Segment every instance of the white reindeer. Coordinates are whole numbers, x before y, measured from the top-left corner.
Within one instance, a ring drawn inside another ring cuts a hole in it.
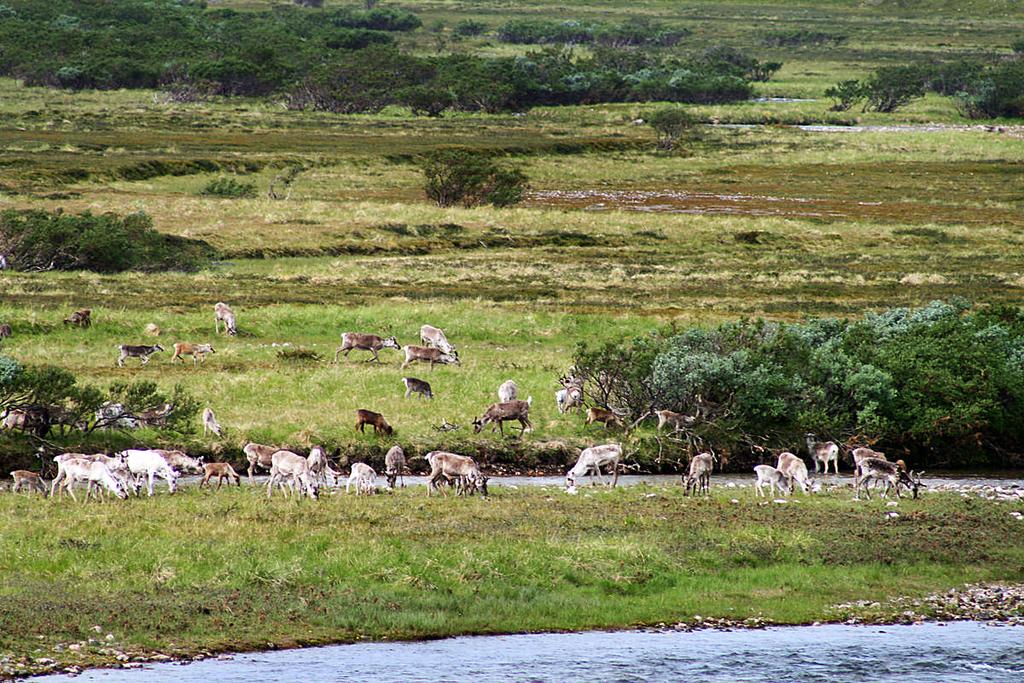
[[[290,483],[299,487],[300,497],[303,493],[312,499],[317,499],[317,487],[310,472],[308,460],[290,451],[280,450],[272,455],[271,459],[272,463],[269,481],[267,487],[267,494],[268,498],[272,496],[273,487],[275,483]],[[288,488],[283,488],[284,494],[288,496]]]
[[[229,335],[234,337],[237,333],[235,315],[232,309],[225,302],[219,302],[214,306],[215,320],[215,334],[219,334],[220,330],[220,325],[224,324],[225,332]]]
[[[357,495],[374,493],[375,489],[375,483],[377,475],[374,469],[365,463],[354,463],[351,469],[351,473],[346,483],[345,491],[348,493],[351,485],[355,484]]]
[[[763,486],[766,484],[770,487],[771,494],[774,499],[776,488],[784,494],[787,490],[785,484],[785,478],[781,472],[776,468],[769,465],[759,465],[754,467],[757,478],[755,484],[756,494],[760,497],[764,496]]]
[[[222,429],[217,420],[211,408],[205,407],[202,413],[202,421],[205,437],[210,431],[219,437],[222,433]]]
[[[444,332],[440,329],[424,323],[420,330],[421,342],[428,347],[436,348],[444,354],[449,354],[458,357],[454,346],[448,341]]]
[[[513,380],[509,379],[502,383],[498,388],[497,394],[499,398],[499,402],[504,403],[517,399],[518,395],[518,386]]]
[[[622,458],[622,448],[620,444],[613,443],[597,446],[593,446],[583,450],[574,466],[566,473],[566,487],[568,491],[575,488],[577,479],[589,474],[592,485],[595,475],[602,485],[606,485],[600,467],[611,466],[613,474],[611,485],[613,489],[617,484],[619,473],[618,466]]]
[[[776,467],[782,475],[786,478],[790,491],[794,490],[794,483],[799,486],[802,492],[806,494],[811,492],[812,482],[809,477],[806,465],[802,459],[790,452],[782,452],[779,456],[778,462]]]
[[[61,470],[64,476],[62,486],[77,503],[73,488],[74,484],[80,481],[86,482],[88,487],[86,496],[86,500],[92,497],[93,491],[93,485],[104,487],[119,498],[124,499],[127,495],[120,483],[114,477],[107,466],[103,462],[95,461],[84,458],[68,458],[60,462]]]
[[[148,483],[147,488],[148,496],[154,496],[154,478],[162,478],[167,482],[169,493],[173,494],[176,490],[176,484],[179,474],[168,463],[161,454],[153,450],[142,450],[130,449],[117,454],[125,457],[130,472],[135,477],[136,481],[143,476],[147,477]]]

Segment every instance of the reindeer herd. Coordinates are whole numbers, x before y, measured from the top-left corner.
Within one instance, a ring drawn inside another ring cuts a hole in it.
[[[52,458],[58,470],[48,490],[38,473],[22,470],[12,471],[13,491],[36,491],[53,496],[58,491],[75,498],[74,485],[85,484],[87,498],[109,495],[121,498],[139,494],[143,483],[152,497],[156,480],[163,479],[172,494],[182,473],[201,474],[200,489],[216,479],[218,491],[224,482],[241,486],[241,477],[228,462],[205,463],[180,451],[153,449],[129,449],[114,455],[65,453]],[[250,442],[244,446],[250,485],[259,470],[268,471],[267,496],[271,497],[276,486],[283,494],[316,499],[324,486],[340,490],[342,474],[332,468],[324,449],[315,445],[305,457],[292,451]],[[420,330],[421,345],[400,345],[396,337],[344,331],[333,362],[355,350],[371,354],[363,361],[380,363],[379,352],[388,348],[404,353],[403,369],[414,363],[460,365],[459,353],[441,329],[424,324]],[[884,454],[863,446],[849,450],[854,466],[854,495],[870,497],[871,484],[884,486],[881,496],[907,489],[916,498],[921,487],[920,473],[908,472],[904,461],[889,462]],[[472,457],[444,451],[433,451],[421,457],[430,469],[427,481],[427,495],[450,487],[460,495],[487,494],[487,478]],[[789,451],[780,453],[775,466],[764,464],[755,466],[755,495],[789,495],[799,488],[805,495],[818,489],[803,460]],[[623,457],[622,445],[611,443],[584,448],[564,479],[567,492],[575,493],[582,477],[605,484],[602,468],[611,475],[611,487],[617,484]],[[488,425],[504,434],[504,422],[518,422],[523,435],[534,430],[529,415],[533,396],[521,401],[517,384],[511,379],[498,386],[498,400],[472,422],[477,434]],[[716,457],[710,452],[694,455],[681,479],[685,494],[708,494]],[[840,447],[832,441],[818,442],[813,434],[806,434],[807,451],[815,471],[837,475]],[[554,399],[560,415],[584,409],[584,381],[570,375],[562,377]],[[376,492],[377,471],[365,463],[354,463],[345,485],[346,494],[354,487],[357,496]],[[385,456],[386,489],[393,491],[410,467],[401,447],[396,445]],[[207,355],[216,353],[211,343],[180,342],[173,344],[172,362],[191,357],[194,366],[204,363]],[[362,433],[370,425],[375,435],[392,437],[394,430],[381,413],[359,408],[354,427]],[[698,418],[668,410],[659,410],[646,414],[657,418],[657,429],[678,432],[692,427]],[[626,429],[621,412],[593,405],[586,410],[585,424]],[[237,335],[236,317],[229,305],[219,301],[214,307],[215,334]],[[119,345],[118,367],[129,358],[137,358],[144,367],[152,355],[165,350],[159,345]],[[421,399],[433,399],[433,390],[426,380],[403,376],[406,399],[415,393]],[[93,323],[90,309],[81,309],[66,317],[64,324],[87,328]],[[204,431],[220,436],[222,431],[210,407],[202,415]],[[4,416],[4,427],[15,417]]]

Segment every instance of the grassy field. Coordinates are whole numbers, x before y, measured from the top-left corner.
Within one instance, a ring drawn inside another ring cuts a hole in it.
[[[32,668],[31,660],[49,656],[62,664],[110,664],[117,653],[157,652],[176,654],[372,639],[408,639],[462,634],[621,627],[702,618],[760,618],[787,624],[848,617],[830,606],[868,596],[877,601],[900,595],[918,596],[964,582],[1019,579],[1024,560],[1024,526],[1007,514],[1005,505],[943,493],[900,503],[900,517],[888,519],[884,502],[852,503],[847,492],[801,498],[785,506],[758,502],[751,490],[718,491],[708,500],[683,498],[679,486],[584,491],[572,498],[557,490],[496,490],[489,499],[426,498],[422,488],[375,497],[335,496],[317,502],[265,501],[262,489],[245,486],[215,493],[187,489],[177,495],[105,505],[17,496],[0,496],[0,651],[20,655],[8,664]]]

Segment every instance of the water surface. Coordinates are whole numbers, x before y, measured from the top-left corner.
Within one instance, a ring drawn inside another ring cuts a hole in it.
[[[477,683],[588,681],[636,682],[721,681],[922,683],[943,682],[1018,682],[1024,680],[1024,629],[971,622],[878,627],[834,625],[778,628],[753,631],[641,632],[599,632],[470,637],[411,643],[368,643],[238,655],[229,660],[207,660],[186,665],[165,663],[134,670],[103,670],[86,672],[76,681],[197,683],[346,682],[422,683],[471,681]],[[36,680],[67,681],[68,676],[48,676]]]

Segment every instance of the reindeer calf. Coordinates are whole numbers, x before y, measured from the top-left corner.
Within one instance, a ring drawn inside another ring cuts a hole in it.
[[[14,481],[12,488],[12,492],[17,492],[27,488],[29,491],[36,490],[40,491],[44,497],[47,495],[47,490],[39,474],[25,470],[15,470],[10,473]]]
[[[589,425],[596,422],[603,423],[607,430],[613,425],[620,427],[625,427],[619,416],[611,410],[597,407],[588,408],[585,425]]]
[[[211,344],[195,344],[184,342],[180,342],[173,345],[174,353],[171,358],[171,361],[180,360],[184,364],[184,356],[192,356],[194,365],[196,365],[200,362],[205,362],[206,355],[215,353],[215,350]]]
[[[124,361],[128,358],[132,357],[139,358],[142,366],[148,365],[150,356],[155,353],[165,351],[158,343],[157,345],[119,345],[118,347],[120,354],[117,363],[118,367],[124,367]]]
[[[402,380],[406,388],[405,398],[409,398],[413,393],[417,394],[422,398],[432,399],[433,397],[431,385],[427,382],[413,377],[403,377]]]
[[[359,430],[361,433],[365,433],[365,426],[368,424],[373,426],[375,434],[379,434],[392,435],[394,431],[381,414],[369,410],[361,409],[356,410],[356,420],[355,429]]]
[[[240,487],[240,477],[235,471],[229,463],[222,462],[216,463],[207,463],[203,464],[204,475],[199,485],[200,488],[209,483],[211,478],[217,477],[217,491],[221,488],[222,483],[224,479],[228,480],[229,484],[234,483]]]

